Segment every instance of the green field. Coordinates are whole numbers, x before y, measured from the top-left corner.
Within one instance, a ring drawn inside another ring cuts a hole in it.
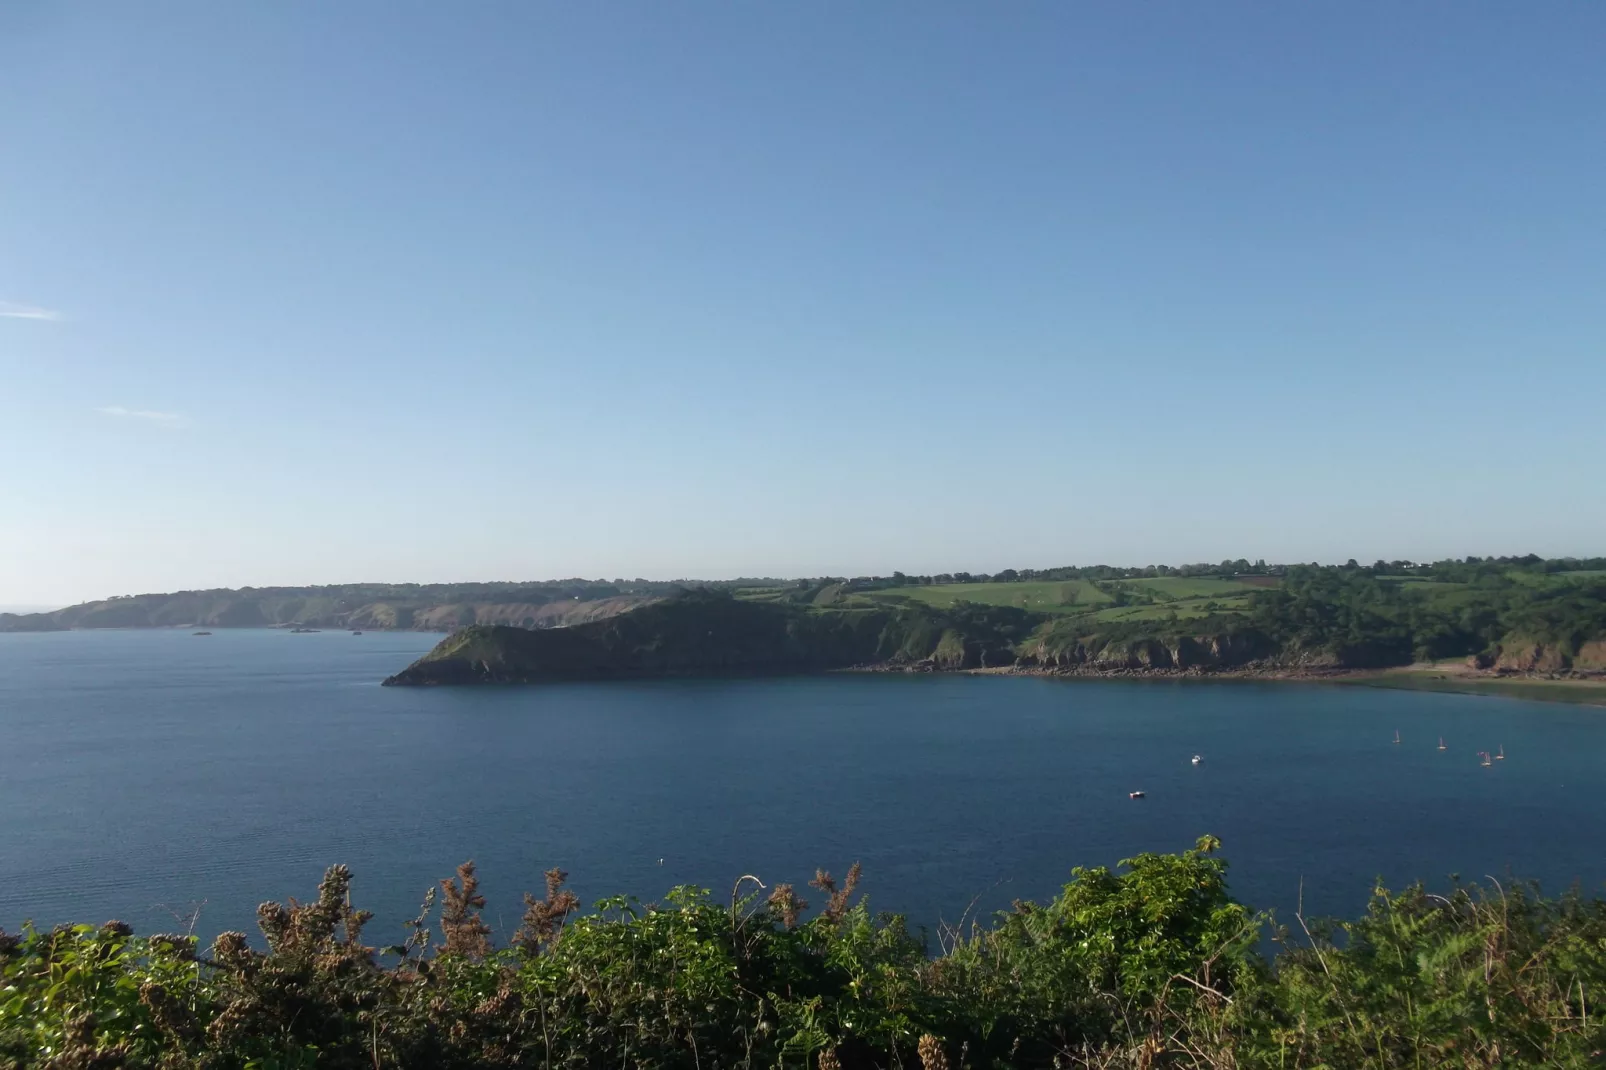
[[[1187,599],[1164,603],[1114,606],[1099,610],[1094,618],[1101,621],[1166,620],[1174,614],[1179,619],[1198,619],[1218,613],[1240,612],[1248,608],[1247,598]]]
[[[1157,597],[1167,597],[1181,599],[1204,598],[1218,598],[1234,595],[1241,595],[1255,589],[1254,585],[1234,579],[1218,577],[1156,577],[1121,581],[1117,582],[1145,592],[1151,592]]]
[[[1192,621],[1249,611],[1256,591],[1281,587],[1283,578],[1267,576],[1167,576],[1122,579],[1035,580],[890,587],[866,590],[844,581],[822,581],[815,585],[790,588],[749,588],[738,592],[743,598],[794,602],[838,609],[913,602],[944,611],[964,603],[1006,607],[1058,617],[1078,617],[1093,623],[1127,624],[1173,620]],[[1564,587],[1606,575],[1606,571],[1551,573],[1517,569],[1483,576],[1476,583],[1419,576],[1387,576],[1376,581],[1380,588],[1422,597],[1434,613],[1456,613],[1488,601],[1495,590],[1525,589],[1537,593],[1556,587]]]
[[[957,584],[896,588],[865,593],[865,597],[878,600],[912,599],[939,608],[949,608],[961,601],[1012,607],[1043,613],[1084,613],[1111,602],[1111,597],[1086,580],[1061,581]]]
[[[1232,579],[1215,577],[1160,577],[1104,582],[1103,587],[1090,580],[1044,581],[956,584],[896,588],[862,593],[854,596],[878,601],[913,600],[941,609],[963,602],[1013,607],[1035,612],[1063,615],[1093,614],[1097,619],[1117,621],[1167,618],[1174,613],[1180,618],[1197,618],[1247,608],[1247,596],[1255,587]]]

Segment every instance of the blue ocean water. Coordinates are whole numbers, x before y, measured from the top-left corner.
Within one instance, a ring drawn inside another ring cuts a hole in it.
[[[1306,913],[1359,913],[1373,881],[1517,875],[1601,892],[1606,864],[1606,710],[1499,699],[1289,683],[1080,681],[1003,677],[863,675],[474,689],[385,689],[376,684],[439,638],[424,634],[220,630],[209,638],[162,630],[0,636],[0,927],[120,918],[145,931],[168,931],[199,907],[198,932],[249,931],[260,900],[310,896],[325,865],[344,861],[356,872],[355,900],[378,913],[370,938],[397,939],[427,887],[465,858],[477,861],[490,902],[485,916],[502,933],[517,925],[521,891],[540,888],[542,869],[561,865],[584,900],[624,892],[652,902],[677,883],[701,884],[723,899],[741,874],[802,885],[819,865],[839,873],[859,859],[872,904],[926,924],[1053,893],[1076,865],[1109,864],[1137,852],[1183,849],[1205,832],[1223,838],[1237,897],[1288,916],[1303,890]],[[1474,752],[1504,745],[1508,760],[1480,768]]]

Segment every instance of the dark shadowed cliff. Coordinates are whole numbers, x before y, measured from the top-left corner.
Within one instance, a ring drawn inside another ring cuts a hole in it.
[[[418,685],[612,679],[685,675],[764,674],[817,671],[873,664],[915,664],[924,661],[952,669],[1013,663],[1012,643],[1025,636],[1034,621],[1022,611],[985,607],[985,612],[948,614],[905,608],[825,609],[736,599],[722,592],[697,590],[597,622],[541,631],[478,625],[455,633],[414,664],[385,682],[392,685]]]

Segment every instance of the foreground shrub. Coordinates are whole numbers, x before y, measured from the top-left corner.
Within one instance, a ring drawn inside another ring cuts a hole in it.
[[[313,901],[260,907],[261,942],[225,932],[204,952],[187,936],[134,937],[120,922],[0,936],[0,1066],[72,1068],[491,1067],[967,1067],[1601,1067],[1606,1038],[1591,999],[1606,989],[1606,904],[1572,895],[1546,900],[1529,889],[1461,888],[1449,897],[1378,889],[1360,921],[1306,926],[1272,963],[1257,952],[1270,921],[1230,899],[1215,839],[1177,855],[1140,855],[1118,869],[1076,869],[1060,895],[1043,905],[1020,902],[988,923],[945,933],[935,956],[895,916],[873,915],[858,894],[857,865],[840,880],[820,871],[807,894],[745,877],[724,901],[699,888],[675,888],[660,905],[608,898],[583,915],[560,870],[549,872],[544,897],[527,896],[524,920],[507,947],[493,947],[471,862],[430,896],[403,943],[378,949],[363,942],[368,915],[350,906],[351,874],[331,867]]]

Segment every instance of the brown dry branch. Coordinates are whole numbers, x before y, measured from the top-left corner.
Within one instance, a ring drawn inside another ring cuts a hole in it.
[[[491,931],[484,923],[478,911],[486,905],[485,897],[479,893],[474,864],[471,859],[458,866],[456,880],[448,879],[440,881],[443,899],[441,925],[445,942],[436,948],[440,952],[459,955],[473,959],[484,958],[491,950],[488,937]]]
[[[838,890],[835,880],[829,872],[818,868],[815,878],[808,883],[829,896],[820,916],[833,924],[839,922],[847,911],[850,899],[857,887],[861,874],[861,863],[855,862],[847,872],[842,887]]]
[[[350,906],[350,872],[344,864],[328,867],[319,887],[318,899],[304,904],[291,897],[288,907],[276,902],[265,902],[258,907],[258,924],[274,953],[314,952],[336,942],[348,948],[360,948],[361,929],[372,916],[369,911],[353,911]],[[173,941],[190,939],[186,937],[171,937]],[[336,930],[343,930],[342,936],[337,938]]]
[[[562,887],[569,875],[557,867],[546,871],[546,897],[540,900],[527,892],[524,896],[526,908],[521,925],[513,937],[513,944],[532,956],[551,945],[561,932],[565,919],[581,905],[578,898],[572,891]]]
[[[776,884],[767,900],[768,905],[781,919],[786,929],[795,929],[800,916],[808,907],[808,902],[797,895],[792,885],[786,883]]]

